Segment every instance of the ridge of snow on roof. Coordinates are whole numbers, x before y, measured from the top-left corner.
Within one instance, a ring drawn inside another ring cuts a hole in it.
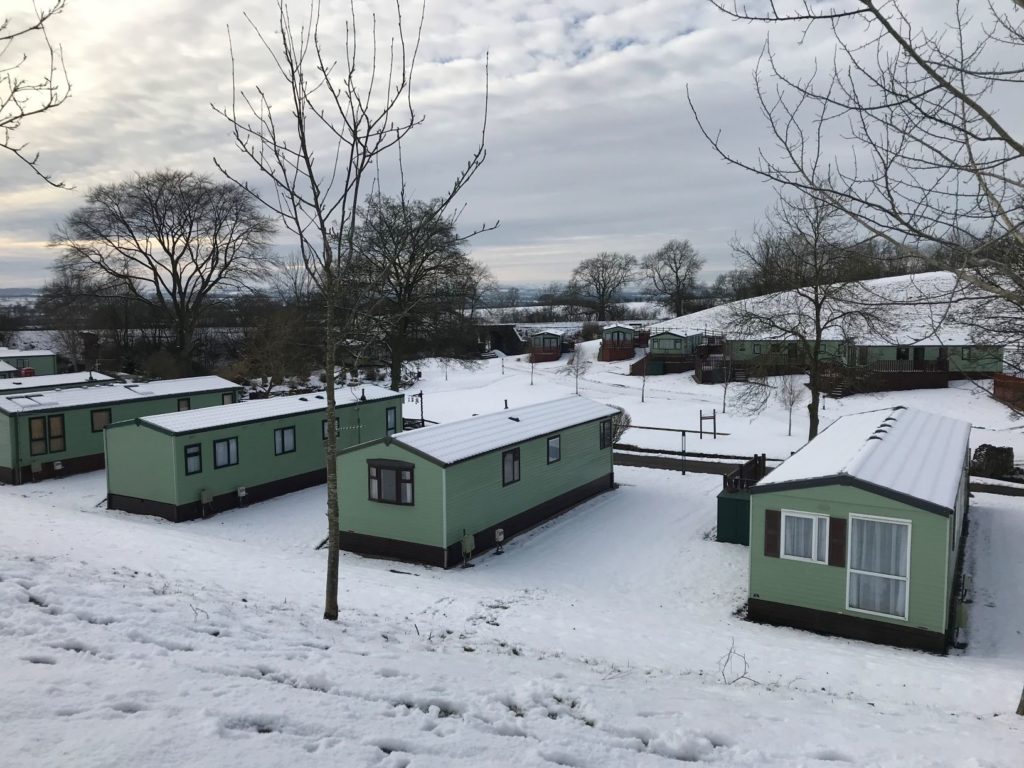
[[[18,370],[14,366],[9,364],[2,360],[0,360],[0,372],[13,371]]]
[[[565,336],[567,333],[567,331],[563,329],[541,329],[543,330],[532,331],[530,334],[531,337],[546,334],[558,336]]]
[[[16,392],[20,390],[54,388],[72,384],[79,384],[91,381],[98,383],[113,381],[112,377],[96,372],[82,371],[70,373],[0,379],[0,392]],[[4,363],[0,362],[0,370],[3,370]]]
[[[0,357],[28,357],[51,356],[55,356],[54,351],[43,349],[34,349],[26,350],[3,347],[0,347]]]
[[[618,412],[613,407],[576,396],[565,398],[473,417],[469,419],[398,433],[391,438],[394,442],[420,452],[445,464],[450,464],[495,450],[590,421],[605,418]]]
[[[893,408],[843,416],[758,482],[757,487],[766,489],[779,484],[847,476],[950,510],[954,508],[971,427],[969,422],[920,410],[898,406]]]
[[[22,394],[11,394],[0,397],[0,412],[17,413],[113,403],[167,396],[196,394],[227,389],[238,390],[239,386],[225,379],[213,376],[164,380],[133,384],[101,383],[94,386],[33,391]]]
[[[141,417],[138,422],[169,432],[177,434],[274,418],[325,410],[327,405],[325,391],[306,394],[276,397],[170,413]],[[337,407],[345,407],[362,403],[404,396],[400,393],[374,386],[365,388],[366,400],[362,400],[360,391],[347,388],[336,389]]]

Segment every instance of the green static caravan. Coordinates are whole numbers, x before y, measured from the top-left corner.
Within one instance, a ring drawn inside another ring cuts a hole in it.
[[[328,434],[325,392],[248,401],[240,404],[138,418],[110,425],[106,430],[107,508],[154,515],[176,522],[204,517],[227,509],[285,494],[325,482],[324,442]],[[401,429],[403,395],[374,386],[357,389],[338,389],[336,395],[338,449],[385,437]]]
[[[899,407],[842,417],[750,489],[750,589],[747,615],[755,620],[875,642],[943,652],[957,629],[959,574],[968,495],[969,423],[951,418]]]
[[[534,363],[556,361],[560,359],[565,347],[564,333],[560,331],[546,330],[533,333],[529,336],[530,362]]]
[[[601,342],[598,355],[598,360],[607,362],[631,359],[635,352],[637,334],[634,328],[620,324],[607,325],[602,329]]]
[[[32,371],[34,375],[52,375],[57,373],[57,357],[55,353],[49,350],[23,350],[0,347],[0,377],[9,378],[21,375],[21,371],[28,369]],[[2,365],[10,366],[11,371]]]
[[[0,396],[19,393],[51,389],[88,386],[94,384],[114,381],[113,377],[93,371],[82,371],[73,373],[7,378],[0,378]]]
[[[339,521],[342,548],[357,553],[407,560],[446,568],[462,562],[462,542],[471,535],[476,553],[496,545],[496,530],[501,529],[506,539],[586,499],[613,488],[612,421],[617,409],[578,397],[571,397],[405,432],[339,453]]]
[[[872,370],[905,372],[914,371],[948,371],[952,378],[981,378],[1003,372],[1004,347],[995,345],[955,344],[940,344],[931,341],[903,344],[855,344],[849,364],[855,367],[864,367]]]
[[[242,392],[238,385],[219,377],[210,376],[156,381],[136,384],[104,383],[80,387],[0,395],[0,481],[14,484],[53,476],[101,469],[104,465],[103,429],[110,423],[160,413],[236,402]]]
[[[696,350],[705,342],[705,335],[701,333],[690,333],[672,330],[651,331],[648,341],[648,354],[630,367],[630,375],[658,375],[684,372],[693,370]]]
[[[664,330],[651,333],[649,339],[649,353],[652,358],[670,359],[693,355],[704,338],[704,334],[700,333],[694,334],[688,334],[681,331]]]

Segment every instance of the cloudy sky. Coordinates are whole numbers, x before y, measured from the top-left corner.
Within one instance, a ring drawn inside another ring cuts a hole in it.
[[[643,255],[670,238],[688,238],[708,260],[705,279],[731,266],[728,240],[746,235],[774,198],[772,189],[717,158],[698,132],[686,102],[687,84],[707,121],[721,130],[737,151],[752,151],[766,139],[752,101],[752,70],[763,45],[765,29],[731,22],[702,0],[432,0],[428,3],[413,98],[426,121],[403,149],[411,194],[424,198],[443,192],[478,141],[484,103],[484,57],[490,56],[490,91],[486,164],[462,195],[464,228],[501,219],[500,229],[475,239],[472,252],[506,283],[537,283],[565,279],[578,260],[608,249]],[[24,124],[19,137],[41,153],[43,168],[76,188],[71,191],[51,190],[6,153],[0,154],[0,287],[39,285],[55,253],[45,245],[56,224],[80,203],[88,188],[161,167],[214,173],[214,156],[245,178],[253,173],[232,145],[227,123],[210,108],[230,102],[229,25],[244,85],[275,84],[274,72],[242,15],[248,11],[258,26],[272,34],[276,23],[272,0],[69,0],[66,12],[53,23],[51,37],[62,46],[73,91],[62,108]],[[828,39],[785,40],[779,48],[795,67],[831,57]],[[325,0],[321,26],[330,34],[340,29],[347,3]],[[380,28],[387,29],[393,2],[368,0],[357,7],[381,6]],[[3,0],[3,7],[31,7],[25,0]]]

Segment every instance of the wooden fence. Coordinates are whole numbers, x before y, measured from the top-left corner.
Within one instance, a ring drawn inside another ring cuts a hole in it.
[[[742,491],[755,484],[768,473],[766,454],[760,454],[752,457],[730,473],[723,476],[723,493],[734,493]]]
[[[1024,379],[1005,374],[993,374],[993,397],[1001,402],[1013,408],[1019,409],[1024,407]]]

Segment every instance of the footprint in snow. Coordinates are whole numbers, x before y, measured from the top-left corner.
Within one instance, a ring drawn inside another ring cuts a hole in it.
[[[50,665],[55,665],[57,662],[55,658],[51,656],[41,655],[31,655],[22,657],[23,660],[33,664]]]

